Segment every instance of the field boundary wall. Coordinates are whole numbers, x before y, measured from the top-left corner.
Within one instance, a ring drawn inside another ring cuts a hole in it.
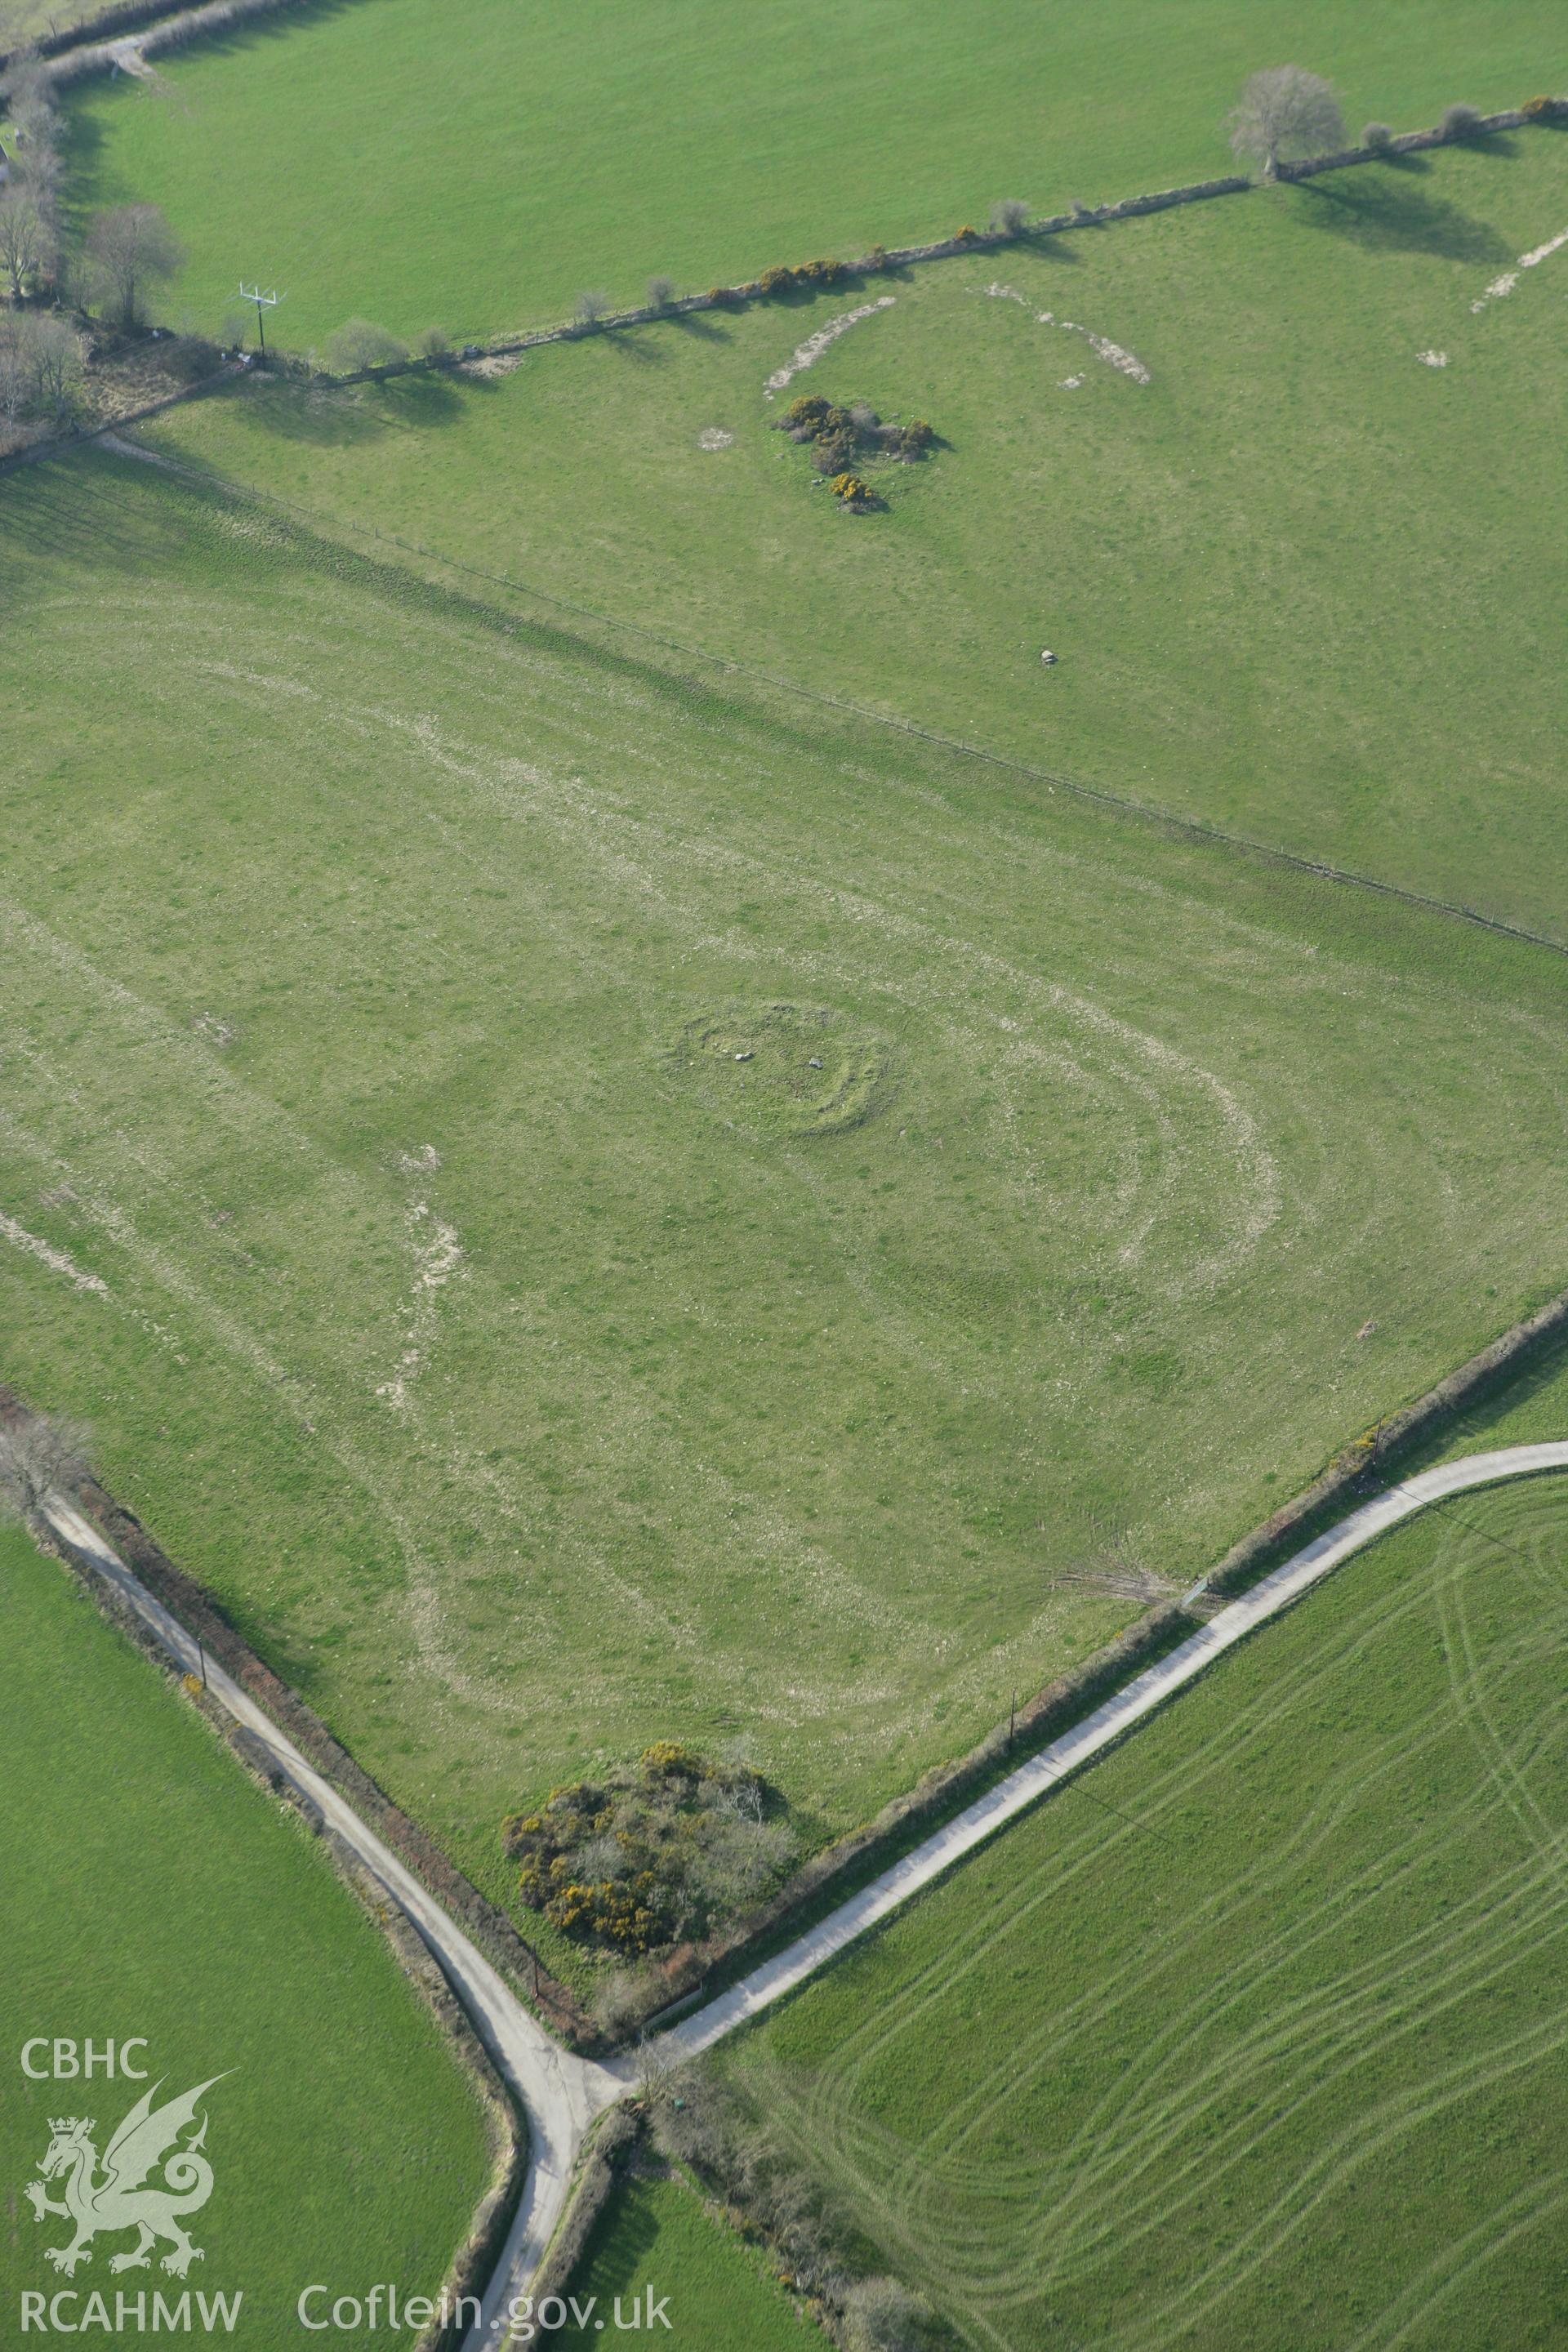
[[[617,2186],[632,2166],[641,2139],[643,2118],[639,2109],[622,2103],[607,2108],[592,2129],[592,2135],[580,2156],[570,2196],[530,2287],[535,2313],[550,2299],[563,2297],[580,2265],[595,2231]],[[541,2339],[549,2341],[562,2331],[540,2326]]]
[[[811,1858],[773,1900],[716,1937],[678,1948],[647,1978],[644,2011],[628,2031],[661,2023],[738,1973],[817,1906],[849,1890],[847,1883],[885,1864],[910,1839],[956,1809],[1014,1761],[1057,1736],[1194,1626],[1188,1604],[1203,1594],[1220,1599],[1239,1592],[1342,1504],[1520,1370],[1531,1356],[1568,1335],[1568,1291],[1563,1291],[1500,1336],[1419,1398],[1396,1410],[1335,1455],[1319,1477],[1233,1546],[1183,1601],[1154,1607],[1073,1672],[1045,1685],[961,1758],[929,1769],[913,1788]],[[574,1992],[549,1974],[512,1924],[380,1790],[310,1708],[244,1642],[204,1588],[175,1568],[138,1521],[89,1475],[74,1490],[81,1507],[153,1591],[213,1654],[474,1936],[494,1963],[573,2048],[590,2051],[605,2039]],[[26,1409],[15,1391],[0,1382],[0,1419],[18,1419]]]
[[[1568,1333],[1568,1292],[1563,1292],[1516,1324],[1416,1401],[1393,1412],[1336,1455],[1318,1479],[1231,1548],[1203,1582],[1205,1591],[1228,1597],[1245,1590],[1277,1558],[1303,1540],[1311,1524],[1380,1477],[1384,1469],[1434,1438],[1446,1422],[1474,1406],[1520,1370],[1531,1356]]]
[[[661,2023],[752,1964],[812,1911],[886,1864],[918,1833],[933,1826],[1016,1761],[1070,1727],[1124,1681],[1194,1629],[1190,1604],[1203,1595],[1226,1598],[1244,1589],[1351,1496],[1374,1485],[1384,1471],[1519,1371],[1530,1358],[1568,1335],[1567,1289],[1514,1325],[1417,1399],[1395,1411],[1338,1454],[1316,1480],[1237,1543],[1184,1599],[1152,1608],[1075,1670],[1041,1688],[962,1757],[927,1769],[914,1787],[807,1861],[773,1899],[716,1937],[679,1947],[646,1977],[642,2011],[625,2029],[628,2035]],[[73,1489],[82,1508],[151,1590],[213,1654],[472,1934],[504,1974],[572,2047],[587,2052],[606,2040],[574,1994],[548,1973],[516,1929],[365,1773],[303,1701],[274,1675],[235,1631],[211,1595],[171,1562],[137,1520],[89,1475]],[[14,1391],[0,1382],[0,1420],[19,1419],[26,1410]]]
[[[887,1865],[916,1831],[931,1827],[974,1796],[1003,1770],[1068,1727],[1142,1665],[1196,1628],[1189,1605],[1201,1596],[1229,1597],[1241,1591],[1352,1496],[1364,1493],[1394,1462],[1432,1439],[1446,1422],[1479,1402],[1568,1330],[1568,1290],[1505,1332],[1415,1401],[1395,1412],[1337,1454],[1319,1478],[1237,1543],[1184,1599],[1152,1609],[1071,1674],[1046,1686],[960,1759],[929,1769],[912,1790],[812,1858],[768,1905],[724,1934],[672,1953],[658,1974],[663,2002],[644,2027],[661,2025],[737,1974],[829,1895],[849,1891],[846,1883]]]
[[[1206,200],[1249,192],[1266,183],[1235,173],[1031,220],[1018,232],[967,230],[945,238],[898,248],[880,248],[842,264],[846,283],[964,254],[1026,248],[1035,240],[1141,216]],[[757,278],[673,299],[664,305],[647,304],[604,314],[590,322],[574,321],[463,347],[462,352],[407,359],[320,380],[340,385],[383,381],[409,373],[440,371],[469,360],[511,356],[529,350],[712,310],[724,310],[777,298]],[[1325,173],[1423,149],[1463,144],[1484,136],[1527,126],[1535,119],[1516,109],[1480,118],[1465,141],[1436,129],[1395,135],[1386,150],[1363,147],[1279,168],[1279,182],[1292,184]]]
[[[530,2146],[525,2120],[441,1967],[417,1930],[343,1840],[327,1827],[315,1801],[290,1782],[262,1741],[230,1718],[193,1677],[184,1677],[151,1631],[53,1528],[36,1521],[27,1529],[39,1549],[64,1563],[102,1616],[168,1682],[177,1684],[249,1777],[295,1811],[308,1833],[321,1840],[334,1873],[384,1935],[410,1985],[451,2045],[454,2060],[467,2074],[484,2115],[489,2147],[490,2179],[462,2242],[448,2265],[436,2299],[455,2314],[459,2297],[481,2298],[509,2230],[527,2174]],[[409,2352],[456,2352],[468,2331],[437,2316],[418,2334]]]
[[[0,71],[29,45],[52,67],[50,79],[61,85],[115,67],[114,48],[127,41],[153,51],[179,45],[184,41],[217,34],[258,16],[320,6],[320,0],[207,0],[207,5],[192,6],[189,0],[120,0],[71,26],[38,37],[35,43],[0,54]]]
[[[692,294],[520,333],[337,374],[295,358],[254,373],[292,375],[331,389],[381,383],[411,374],[455,372],[469,364],[714,310],[731,310],[777,298],[759,278]],[[898,248],[879,248],[841,265],[844,283],[964,254],[1026,247],[1032,241],[1252,190],[1263,183],[1235,173],[1042,217],[1016,232],[965,229],[950,237]],[[1322,173],[1565,118],[1568,100],[1552,100],[1542,113],[1514,108],[1479,118],[1462,140],[1438,128],[1393,135],[1385,148],[1363,146],[1279,167],[1280,184],[1300,183]],[[60,449],[200,397],[251,368],[249,360],[228,361],[219,373],[113,419],[83,424],[36,441],[0,458],[0,474],[44,459]],[[265,9],[310,5],[310,0],[212,0],[212,6],[167,21],[163,45],[195,37]],[[64,80],[116,65],[111,47],[100,44],[64,52],[54,78]]]
[[[572,1990],[553,1978],[509,1918],[489,1901],[344,1749],[312,1709],[260,1659],[229,1622],[215,1598],[169,1559],[132,1514],[114,1501],[90,1475],[75,1484],[72,1496],[141,1580],[280,1727],[470,1934],[508,1981],[573,2048],[584,2049],[595,2041],[598,2030]],[[16,1419],[26,1410],[13,1391],[0,1382],[0,1419]]]

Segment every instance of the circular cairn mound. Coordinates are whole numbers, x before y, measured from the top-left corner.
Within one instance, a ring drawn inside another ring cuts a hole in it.
[[[888,1051],[880,1040],[830,1008],[773,1000],[731,1004],[695,1019],[684,1029],[675,1057],[679,1068],[696,1084],[710,1108],[730,1121],[783,1139],[826,1138],[855,1130],[885,1108],[894,1094]]]

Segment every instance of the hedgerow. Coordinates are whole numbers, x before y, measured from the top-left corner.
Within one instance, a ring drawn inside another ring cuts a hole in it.
[[[775,298],[801,289],[812,290],[835,288],[842,284],[850,274],[847,264],[835,258],[817,258],[797,266],[775,265],[763,271],[758,282],[759,290],[765,297]]]

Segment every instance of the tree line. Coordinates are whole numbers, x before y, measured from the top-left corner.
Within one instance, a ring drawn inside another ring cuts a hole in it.
[[[0,189],[0,281],[10,300],[0,317],[0,416],[9,427],[28,417],[67,418],[80,404],[87,341],[66,299],[99,305],[107,321],[121,332],[142,324],[149,291],[173,276],[184,256],[159,207],[134,204],[100,212],[90,221],[79,253],[68,256],[60,207],[63,173],[61,127],[49,69],[35,48],[14,56],[4,86],[5,111],[10,125],[5,183]]]

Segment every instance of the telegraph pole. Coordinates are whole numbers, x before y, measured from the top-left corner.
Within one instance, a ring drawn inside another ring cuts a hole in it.
[[[276,307],[283,298],[275,289],[263,293],[258,283],[247,289],[241,280],[239,288],[240,298],[257,308],[260,362],[265,369],[267,362],[265,338],[265,314],[268,310]]]

